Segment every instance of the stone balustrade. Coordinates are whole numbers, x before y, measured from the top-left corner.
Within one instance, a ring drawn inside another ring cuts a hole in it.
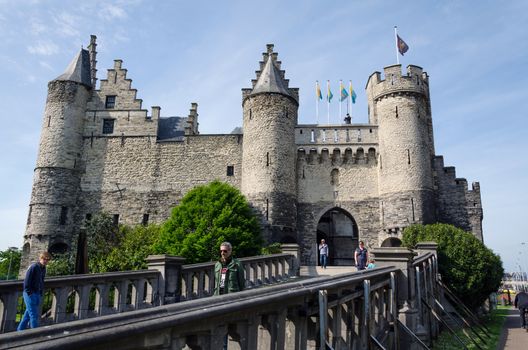
[[[147,257],[149,270],[80,275],[46,278],[45,284],[44,307],[41,324],[46,325],[141,309],[165,304],[211,296],[214,289],[214,262],[199,264],[183,265],[184,258],[164,255]],[[295,254],[274,254],[265,256],[258,256],[240,259],[245,269],[247,288],[254,288],[266,284],[278,283],[296,275],[296,268]],[[0,332],[7,332],[16,329],[16,318],[22,314],[24,307],[22,299],[22,280],[14,281],[0,282]]]
[[[376,257],[377,268],[339,275],[296,280],[263,288],[251,288],[242,292],[159,306],[152,308],[75,321],[24,332],[17,332],[0,335],[0,349],[15,347],[21,349],[31,349],[40,347],[48,349],[181,349],[221,349],[226,340],[230,349],[323,349],[327,345],[334,349],[364,349],[371,348],[420,349],[435,336],[438,325],[433,319],[429,319],[426,311],[419,309],[421,299],[436,298],[437,262],[435,252],[425,251],[420,254],[405,248],[380,248],[370,250]],[[202,266],[192,266],[188,272],[204,271]]]

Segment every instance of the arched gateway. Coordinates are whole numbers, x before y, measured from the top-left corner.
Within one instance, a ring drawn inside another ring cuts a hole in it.
[[[325,213],[318,222],[317,229],[317,245],[321,239],[325,239],[329,247],[328,265],[341,266],[354,265],[354,252],[358,244],[358,227],[353,217],[346,211],[340,208],[332,208]]]

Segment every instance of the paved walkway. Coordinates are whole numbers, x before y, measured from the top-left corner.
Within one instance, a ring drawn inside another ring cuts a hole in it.
[[[500,350],[504,349],[507,350],[524,350],[528,349],[528,332],[520,327],[520,320],[519,313],[517,309],[511,309],[508,313],[503,327],[501,337],[497,349]]]

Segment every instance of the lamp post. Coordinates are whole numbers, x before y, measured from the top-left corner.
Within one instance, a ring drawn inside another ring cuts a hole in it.
[[[18,250],[18,248],[16,247],[8,247],[9,257],[8,274],[7,272],[6,280],[9,280],[10,274],[11,272],[12,260],[14,252]]]

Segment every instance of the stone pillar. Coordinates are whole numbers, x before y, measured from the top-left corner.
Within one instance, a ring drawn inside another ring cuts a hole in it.
[[[413,332],[420,337],[421,329],[418,329],[418,324],[417,301],[415,295],[415,274],[412,265],[413,259],[416,254],[414,251],[404,247],[381,247],[372,249],[371,252],[375,257],[377,267],[390,266],[395,266],[400,270],[396,275],[396,306],[399,320]],[[420,345],[404,331],[400,331],[398,340],[400,349],[421,349]]]
[[[161,305],[174,303],[180,301],[181,291],[181,274],[182,266],[185,260],[183,257],[164,255],[150,255],[146,258],[147,264],[149,270],[156,270],[160,272],[159,285],[158,291],[159,295],[159,302]]]
[[[290,254],[294,256],[290,273],[290,276],[299,276],[300,272],[300,247],[299,245],[294,243],[289,243],[291,244],[281,244],[281,247],[282,253],[286,254]]]
[[[417,251],[419,255],[422,255],[430,252],[434,254],[436,258],[437,257],[437,253],[438,245],[436,242],[420,242],[416,244],[416,248],[415,251]]]

